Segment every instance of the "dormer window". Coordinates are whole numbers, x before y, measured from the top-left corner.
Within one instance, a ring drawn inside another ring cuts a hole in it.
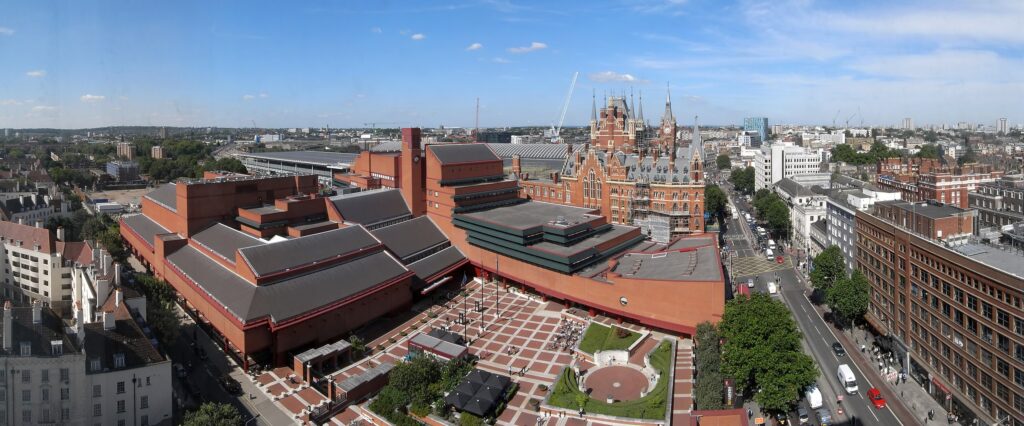
[[[63,346],[62,341],[58,340],[53,340],[55,341],[51,341],[51,354],[54,356],[58,356],[62,355],[63,350],[62,352]]]
[[[94,372],[100,371],[101,367],[101,364],[100,359],[96,358],[90,360],[90,370]]]
[[[20,342],[20,352],[21,356],[31,356],[31,343],[29,342]]]
[[[124,368],[125,366],[125,354],[123,353],[115,353],[114,356],[114,364],[115,368]]]

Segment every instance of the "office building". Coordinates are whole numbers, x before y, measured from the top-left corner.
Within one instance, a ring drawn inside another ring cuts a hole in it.
[[[913,121],[913,119],[908,117],[903,119],[901,128],[907,130],[911,130],[915,129]]]
[[[512,136],[511,132],[505,131],[484,131],[476,133],[476,141],[483,143],[512,143]]]
[[[745,131],[757,132],[761,141],[768,141],[769,132],[771,128],[769,126],[767,117],[748,117],[744,118],[743,129]]]
[[[131,182],[139,180],[139,165],[134,161],[112,161],[107,163],[106,173],[111,176],[116,182]]]
[[[131,161],[135,159],[135,148],[134,144],[127,142],[118,142],[116,150],[117,156],[122,159]]]
[[[755,131],[744,131],[737,134],[737,142],[739,146],[744,147],[760,147],[764,141],[761,138],[759,133]]]
[[[772,135],[777,138],[782,135],[783,131],[783,126],[778,124],[774,124],[776,125],[772,125]]]
[[[774,190],[790,208],[792,246],[807,253],[810,247],[810,240],[811,224],[825,218],[825,201],[827,196],[822,189],[820,194],[789,178],[783,178],[774,186]]]
[[[164,159],[165,157],[164,151],[163,147],[159,145],[156,145],[151,147],[151,157],[154,159]]]
[[[871,284],[870,306],[866,318],[882,337],[878,341],[895,352],[896,359],[910,361],[905,366],[911,378],[927,390],[939,403],[957,413],[961,424],[993,424],[1000,422],[1021,425],[1024,415],[1024,320],[1021,289],[1024,285],[1024,257],[1011,248],[982,243],[969,236],[973,230],[974,212],[952,206],[920,203],[878,202],[875,211],[857,213],[857,267],[866,274]]]
[[[62,310],[69,309],[73,299],[72,271],[76,263],[92,264],[92,252],[84,242],[71,242],[63,241],[64,235],[61,227],[56,234],[42,227],[43,221],[36,221],[34,225],[4,221],[0,223],[0,242],[5,250],[0,256],[0,261],[3,265],[2,284],[4,300],[13,300],[20,304],[28,304],[34,301],[41,301]]]
[[[998,120],[997,127],[997,132],[1001,134],[1004,134],[1008,133],[1009,128],[1008,127],[1008,122],[1007,118],[1001,118]]]
[[[855,266],[854,262],[856,254],[856,218],[857,212],[869,210],[877,201],[887,201],[900,200],[900,192],[882,190],[876,186],[858,180],[850,179],[848,184],[842,185],[849,189],[837,189],[830,192],[826,204],[826,247],[835,245],[841,250],[847,273],[852,272]]]
[[[969,207],[977,209],[978,213],[979,224],[983,226],[1003,227],[1024,221],[1024,175],[1006,175],[993,182],[977,184],[976,190],[968,193]]]
[[[790,142],[776,142],[771,144],[762,146],[755,154],[754,166],[755,170],[755,189],[769,188],[784,178],[807,174],[815,174],[821,172],[823,163],[827,161],[825,150],[799,147]]]
[[[882,189],[899,191],[903,200],[910,202],[932,200],[965,208],[969,205],[968,193],[975,190],[978,184],[994,182],[1004,174],[990,165],[977,163],[949,166],[936,159],[908,158],[890,158],[879,160],[875,182]]]

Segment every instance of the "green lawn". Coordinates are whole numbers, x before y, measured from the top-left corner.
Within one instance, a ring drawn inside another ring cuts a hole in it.
[[[588,399],[585,405],[585,412],[630,418],[658,420],[665,418],[669,388],[669,368],[671,364],[672,352],[670,342],[664,341],[653,352],[651,356],[651,365],[660,372],[660,377],[654,389],[646,396],[637,400],[616,402],[611,404],[606,403],[603,399]],[[550,405],[576,410],[580,407],[577,402],[577,395],[583,394],[578,389],[578,380],[571,368],[567,368],[555,383],[551,395],[548,401]]]
[[[592,354],[599,351],[606,350],[627,350],[641,335],[638,333],[615,327],[609,327],[596,323],[591,323],[588,327],[579,345],[579,349],[584,352]],[[629,334],[624,337],[618,337],[616,330],[625,330]]]

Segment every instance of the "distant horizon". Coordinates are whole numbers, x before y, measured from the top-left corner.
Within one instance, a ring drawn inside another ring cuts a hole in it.
[[[605,95],[633,96],[653,125],[659,120],[670,92],[678,122],[741,123],[744,117],[767,117],[770,123],[850,123],[852,127],[897,127],[906,116],[918,124],[970,122],[994,126],[1001,117],[1016,127],[1024,121],[1024,83],[1018,78],[1024,66],[1024,2],[1004,0],[982,2],[938,1],[824,3],[801,0],[600,0],[557,3],[510,0],[459,0],[445,4],[398,1],[384,4],[235,2],[109,3],[84,1],[58,5],[22,0],[12,0],[0,20],[0,128],[80,129],[125,126],[256,128],[320,127],[359,128],[372,123],[428,127],[474,127],[478,98],[480,127],[504,127],[503,122],[543,128],[558,123],[574,71],[580,73],[565,118],[565,126],[586,126],[594,97],[600,105]]]

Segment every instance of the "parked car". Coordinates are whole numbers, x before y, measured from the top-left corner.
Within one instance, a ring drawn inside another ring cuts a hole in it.
[[[178,378],[183,379],[187,378],[187,373],[184,367],[180,364],[174,364],[173,367]]]
[[[871,402],[877,409],[881,409],[886,407],[886,400],[881,396],[880,391],[876,388],[870,388],[867,393],[868,398]]]
[[[839,342],[835,342],[831,345],[834,352],[837,357],[842,357],[846,355],[846,353],[844,348]]]
[[[219,381],[221,385],[229,394],[236,395],[241,393],[241,387],[239,382],[234,379],[228,374],[223,374]]]
[[[816,416],[818,421],[821,426],[828,426],[832,424],[832,420],[830,411],[826,408],[822,408],[816,411]]]
[[[754,288],[755,286],[755,282],[753,278],[749,278],[747,282],[747,287],[750,288]]]
[[[810,419],[809,417],[809,413],[807,409],[803,407],[798,407],[797,411],[798,415],[799,423],[802,424],[808,423]]]

